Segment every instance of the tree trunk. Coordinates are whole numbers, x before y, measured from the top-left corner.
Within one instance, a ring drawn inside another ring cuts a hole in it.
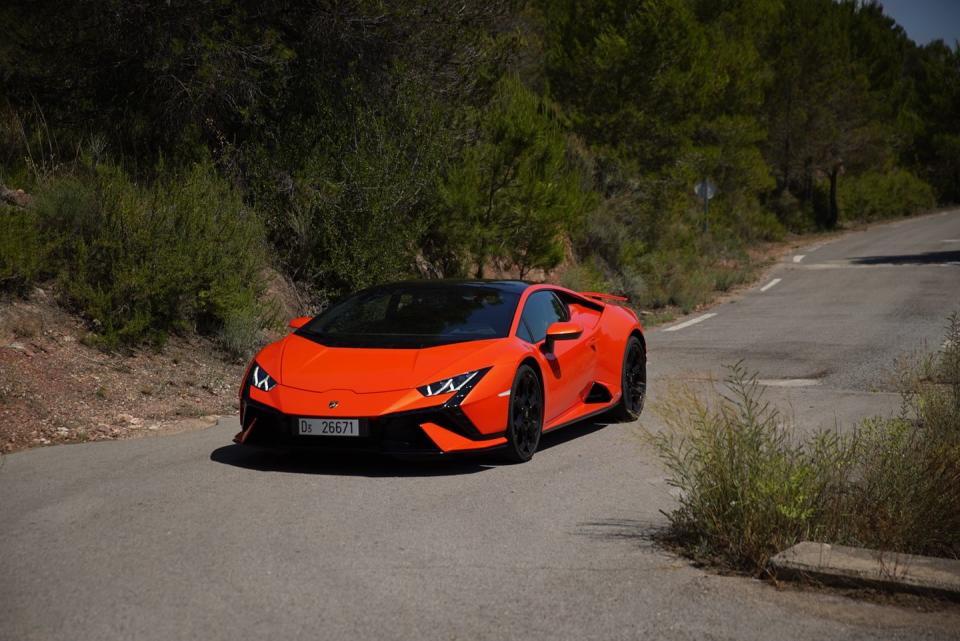
[[[826,222],[827,228],[832,229],[837,227],[839,216],[839,210],[837,196],[838,179],[840,168],[839,166],[834,166],[829,173],[830,184],[829,207],[828,216]]]

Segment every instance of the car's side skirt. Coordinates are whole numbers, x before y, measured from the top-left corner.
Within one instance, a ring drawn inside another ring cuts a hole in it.
[[[544,427],[543,432],[549,432],[602,414],[612,409],[619,400],[619,395],[610,402],[598,408],[594,405],[588,406],[582,406],[585,411],[576,414],[572,416],[567,416],[561,415],[560,420]]]

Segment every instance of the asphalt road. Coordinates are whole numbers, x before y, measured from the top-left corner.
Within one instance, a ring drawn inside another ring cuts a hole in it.
[[[837,594],[775,587],[749,578],[714,576],[660,549],[649,540],[673,502],[662,472],[640,434],[663,427],[649,410],[636,425],[581,424],[545,438],[544,447],[528,465],[499,466],[480,461],[403,464],[362,457],[288,457],[247,452],[229,444],[238,422],[232,417],[204,431],[141,440],[53,447],[7,456],[0,471],[0,640],[339,639],[960,639],[960,609],[952,606],[929,612],[850,599]],[[939,345],[946,316],[960,305],[960,211],[856,232],[787,257],[755,287],[708,311],[715,315],[686,326],[700,314],[648,333],[652,401],[662,399],[670,381],[685,380],[697,386],[740,359],[768,382],[771,397],[792,406],[799,429],[852,422],[856,417],[897,408],[885,369],[905,350]]]

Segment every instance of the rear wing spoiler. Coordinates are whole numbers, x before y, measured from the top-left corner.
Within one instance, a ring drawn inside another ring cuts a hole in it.
[[[627,297],[597,292],[577,292],[582,296],[600,301],[625,302],[629,302]]]

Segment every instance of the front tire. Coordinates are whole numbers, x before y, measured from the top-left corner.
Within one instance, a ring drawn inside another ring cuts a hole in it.
[[[630,422],[636,420],[640,415],[644,405],[646,393],[646,356],[643,344],[636,336],[630,335],[625,348],[621,376],[621,398],[615,407],[610,412],[610,417],[619,422]]]
[[[544,397],[539,378],[534,370],[528,365],[521,365],[518,369],[512,385],[508,415],[507,443],[504,457],[508,462],[521,463],[530,460],[537,450],[542,432],[544,411]]]

